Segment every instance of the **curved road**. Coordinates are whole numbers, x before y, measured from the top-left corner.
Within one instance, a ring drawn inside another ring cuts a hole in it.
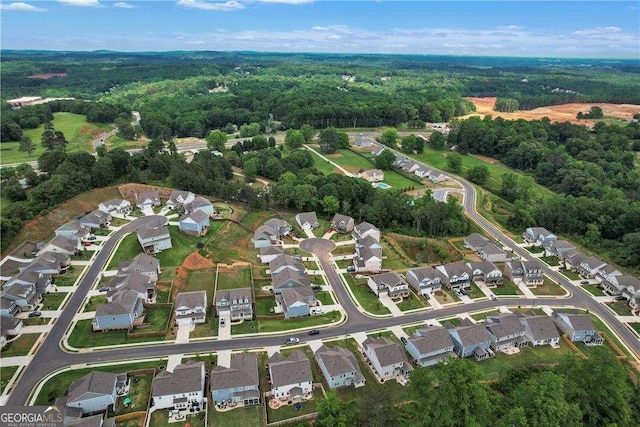
[[[41,346],[13,389],[7,405],[25,405],[39,380],[58,369],[72,365],[167,356],[173,354],[200,353],[224,350],[249,349],[283,344],[283,337],[292,334],[285,332],[280,335],[248,337],[222,341],[217,340],[178,344],[172,342],[125,348],[79,353],[67,353],[60,348],[60,342],[95,279],[99,275],[117,242],[126,234],[155,221],[166,220],[161,216],[149,216],[136,219],[117,232],[106,242]],[[355,305],[332,264],[329,253],[332,249],[319,243],[323,239],[309,239],[303,242],[303,249],[313,253],[318,257],[339,302],[347,314],[347,320],[340,326],[323,330],[322,337],[329,338],[353,333],[451,316],[472,311],[488,309],[503,305],[533,305],[544,300],[544,304],[551,307],[574,306],[588,309],[602,317],[613,331],[619,336],[636,355],[640,354],[640,341],[606,309],[581,290],[577,290],[569,280],[543,264],[546,274],[571,291],[572,295],[567,298],[501,298],[497,301],[487,300],[406,315],[399,317],[373,318],[362,313]],[[466,193],[464,207],[469,217],[495,238],[521,256],[527,258],[531,255],[519,246],[501,231],[478,214],[475,209],[476,194],[475,189],[470,183],[457,177],[451,177],[462,185]],[[302,333],[301,343],[314,338]]]

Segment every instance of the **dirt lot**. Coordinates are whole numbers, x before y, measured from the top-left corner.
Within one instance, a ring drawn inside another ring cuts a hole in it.
[[[476,105],[476,112],[463,118],[478,115],[482,116],[491,115],[494,117],[502,117],[509,120],[514,120],[522,118],[526,120],[537,120],[547,116],[552,122],[559,121],[568,121],[588,125],[593,125],[595,121],[585,120],[577,120],[576,116],[578,112],[588,112],[592,106],[599,106],[603,111],[604,116],[623,119],[630,119],[636,113],[640,112],[640,106],[631,104],[581,103],[566,104],[553,106],[542,107],[527,111],[518,111],[511,113],[496,112],[493,109],[496,99],[495,97],[488,97],[484,98],[466,98]]]
[[[37,74],[29,76],[28,77],[28,78],[37,79],[44,79],[46,80],[55,77],[66,77],[68,73],[45,73],[43,74]]]

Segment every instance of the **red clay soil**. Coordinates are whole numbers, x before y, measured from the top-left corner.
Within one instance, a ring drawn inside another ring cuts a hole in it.
[[[493,158],[475,154],[471,155],[483,161],[488,163],[493,164],[498,162],[499,161]]]
[[[183,268],[191,270],[198,269],[203,269],[212,268],[216,265],[210,260],[204,257],[197,252],[194,252],[188,255],[181,266]]]

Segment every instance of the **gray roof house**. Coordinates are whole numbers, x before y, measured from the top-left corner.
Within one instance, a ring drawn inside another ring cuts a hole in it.
[[[160,265],[158,259],[146,254],[142,253],[130,260],[122,260],[118,265],[118,271],[117,275],[120,276],[127,275],[136,272],[147,275],[151,278],[154,282],[158,280],[158,276],[160,272]]]
[[[34,284],[25,284],[17,283],[2,291],[2,299],[10,301],[13,301],[20,311],[34,311],[42,299],[42,295],[38,294]]]
[[[457,262],[438,266],[436,268],[445,286],[449,289],[464,289],[470,287],[471,278],[466,264],[462,262]]]
[[[136,193],[135,197],[136,201],[136,206],[140,209],[150,208],[154,206],[160,206],[161,203],[158,191],[154,190],[146,191]]]
[[[227,405],[232,406],[241,405],[241,407],[255,406],[260,404],[260,398],[258,366],[257,355],[246,352],[232,354],[229,367],[217,366],[212,369],[210,377],[210,387],[212,398],[214,404],[223,407]]]
[[[573,271],[577,271],[580,266],[583,260],[587,258],[587,256],[581,252],[577,250],[570,250],[563,254],[562,258],[565,262],[566,268],[567,268]]]
[[[69,255],[73,255],[81,249],[80,240],[73,238],[68,238],[64,236],[57,236],[47,243],[41,251],[41,253],[48,252],[62,253]]]
[[[405,346],[407,350],[417,364],[424,367],[433,365],[442,362],[451,357],[457,357],[453,351],[454,345],[453,341],[447,329],[439,326],[429,326],[415,330],[413,336],[408,338]]]
[[[503,275],[501,270],[494,264],[488,261],[482,261],[478,262],[470,262],[466,264],[471,275],[471,280],[476,281],[481,281],[485,283],[485,285],[490,286],[502,285],[503,281]]]
[[[206,399],[205,392],[205,382],[206,376],[204,362],[198,362],[190,360],[185,363],[179,365],[174,368],[173,372],[163,371],[158,374],[154,379],[152,385],[151,396],[153,400],[153,406],[157,409],[164,409],[171,408],[175,409],[198,408],[204,408]]]
[[[154,227],[156,228],[146,227],[142,227],[137,230],[138,241],[145,253],[152,254],[160,252],[163,250],[172,248],[172,243],[169,230],[167,226]]]
[[[218,213],[217,209],[213,205],[210,201],[202,197],[196,196],[191,202],[184,204],[185,211],[188,213],[192,213],[200,211],[204,213],[208,216],[212,216]]]
[[[335,346],[330,348],[323,345],[315,352],[315,359],[329,386],[332,389],[343,387],[353,386],[357,388],[365,385],[366,380],[361,371],[360,366],[353,353],[340,346]]]
[[[420,295],[429,295],[441,289],[441,277],[433,267],[419,267],[417,268],[409,269],[406,273],[406,280],[416,293]]]
[[[478,256],[482,259],[489,262],[505,262],[511,259],[512,256],[492,242],[490,242],[482,247],[478,252]]]
[[[269,268],[270,274],[275,275],[280,273],[285,270],[291,270],[300,273],[305,273],[305,267],[303,263],[296,260],[289,254],[284,254],[275,258],[269,262]]]
[[[296,221],[301,228],[306,229],[314,229],[320,226],[315,212],[305,212],[303,213],[299,213],[295,215]]]
[[[555,323],[563,333],[568,335],[570,340],[575,342],[580,341],[590,345],[599,345],[603,344],[604,340],[598,333],[596,329],[588,315],[567,313],[558,312],[554,312],[553,319]]]
[[[380,240],[380,231],[378,228],[367,222],[362,222],[354,227],[352,234],[352,237],[356,240],[362,239],[367,236],[371,236],[378,241]]]
[[[602,283],[610,278],[616,276],[624,274],[615,267],[610,265],[606,265],[606,266],[598,270],[596,274],[596,280],[600,283]]]
[[[522,237],[524,238],[524,240],[530,243],[536,243],[534,244],[544,245],[553,240],[557,240],[557,237],[545,228],[541,227],[530,227],[525,230]]]
[[[13,316],[20,311],[18,306],[14,300],[4,297],[4,293],[0,293],[0,315],[7,316]]]
[[[58,275],[64,273],[71,264],[70,255],[62,252],[44,252],[37,256],[25,269],[38,272],[43,274]]]
[[[286,319],[310,315],[310,306],[316,304],[315,294],[309,286],[300,286],[302,287],[287,288],[281,289],[279,293],[275,297],[277,302],[281,305]]]
[[[100,203],[98,206],[98,210],[109,214],[114,213],[123,214],[127,214],[131,212],[132,206],[130,202],[127,200],[116,198]]]
[[[384,337],[374,338],[368,337],[362,344],[363,349],[366,356],[371,363],[374,373],[383,380],[396,379],[402,383],[408,378],[408,375],[413,369],[400,345]]]
[[[384,173],[385,172],[380,169],[367,169],[359,173],[359,176],[369,182],[374,182],[383,181],[384,179]]]
[[[111,216],[109,213],[98,210],[95,210],[78,219],[79,222],[84,226],[91,229],[106,228],[111,220]]]
[[[483,324],[471,324],[461,323],[460,327],[447,329],[454,342],[454,352],[460,357],[468,357],[473,355],[477,361],[487,359],[491,354],[487,351],[491,344],[491,336]]]
[[[175,319],[177,324],[203,323],[206,321],[207,295],[205,290],[200,291],[181,292],[176,295],[175,310]]]
[[[115,418],[109,418],[105,419],[103,414],[97,414],[92,416],[69,420],[70,421],[64,420],[64,427],[116,427]]]
[[[534,346],[545,345],[550,345],[554,347],[558,345],[560,339],[560,335],[552,318],[546,315],[533,315],[535,316],[520,315],[519,319],[525,330],[525,335]]]
[[[640,290],[640,280],[634,276],[619,274],[621,275],[609,275],[607,279],[601,282],[601,286],[605,292],[611,295],[621,295],[623,292],[628,291],[627,293],[632,295],[635,291]]]
[[[287,221],[277,218],[273,218],[268,220],[263,225],[270,229],[272,234],[276,236],[276,239],[280,239],[283,236],[288,234],[292,232],[292,227]]]
[[[247,287],[227,290],[216,290],[215,299],[215,305],[218,317],[222,313],[229,313],[231,321],[240,320],[251,320],[253,317],[253,312],[252,305],[253,301],[251,288]]]
[[[194,193],[187,191],[177,190],[173,190],[171,193],[169,198],[166,203],[166,206],[173,207],[185,206],[188,203],[192,202],[195,197]]]
[[[528,345],[528,340],[525,334],[525,329],[516,315],[510,313],[508,314],[500,314],[487,317],[485,325],[491,336],[491,348],[496,351],[500,351],[512,347],[518,348]]]
[[[0,314],[0,335],[5,338],[5,344],[6,342],[6,337],[18,335],[23,326],[23,322],[21,318],[18,318],[8,314]],[[4,347],[4,344],[1,346]]]
[[[278,242],[280,238],[273,230],[273,229],[265,225],[259,227],[254,231],[254,235],[253,240],[254,248],[263,248],[268,247]]]
[[[290,400],[296,400],[308,396],[312,391],[312,384],[313,380],[310,360],[299,350],[294,350],[288,357],[284,357],[281,353],[276,352],[269,358],[268,367],[272,396],[283,401]]]
[[[340,214],[335,214],[333,218],[331,223],[331,227],[340,233],[349,233],[353,230],[355,223],[352,217]]]
[[[531,261],[510,261],[505,264],[505,276],[512,281],[520,281],[529,287],[535,287],[544,284],[544,275],[541,264],[536,260]]]
[[[204,212],[200,210],[196,210],[196,211],[183,215],[179,219],[179,230],[188,234],[196,236],[200,236],[204,234],[210,225],[210,220],[209,216]]]
[[[275,294],[279,294],[281,290],[287,288],[306,287],[310,287],[311,284],[306,274],[288,269],[284,269],[279,273],[272,275],[272,284]]]
[[[428,168],[424,166],[420,166],[419,168],[414,171],[414,174],[419,177],[422,178],[429,177],[433,170]]]
[[[66,406],[72,408],[80,408],[82,415],[84,415],[108,410],[113,411],[116,402],[117,392],[118,374],[96,371],[92,371],[74,382],[70,385],[66,400]]]
[[[73,219],[64,224],[56,229],[55,232],[56,236],[63,236],[69,238],[73,238],[77,239],[82,240],[86,239],[89,235],[91,231],[89,227],[85,227],[79,220]]]
[[[561,257],[563,253],[571,250],[575,250],[577,248],[573,244],[565,240],[549,240],[543,245],[545,252],[545,256],[552,256]]]
[[[409,285],[397,272],[386,272],[374,275],[369,277],[367,283],[372,292],[378,296],[388,296],[393,299],[403,299],[409,297],[410,293],[409,289]]]
[[[121,290],[130,290],[138,293],[138,297],[146,302],[152,302],[155,298],[157,289],[154,281],[147,275],[136,272],[133,272],[124,276],[117,276],[110,280],[107,286],[109,288],[107,292],[107,300],[111,301],[114,295]]]
[[[272,260],[281,255],[284,255],[284,249],[280,246],[266,246],[260,248],[259,255],[260,260],[263,264],[271,262]]]
[[[386,148],[385,146],[376,144],[374,149],[371,151],[372,155],[377,156],[381,154],[385,149]]]
[[[51,287],[52,279],[51,274],[44,273],[27,268],[24,270],[13,276],[3,285],[3,289],[7,289],[17,283],[24,284],[33,284],[37,293],[41,295],[48,293]]]
[[[477,252],[484,246],[490,242],[489,239],[477,233],[474,233],[464,238],[464,246],[469,249]]]
[[[577,270],[580,275],[585,278],[594,278],[599,270],[608,265],[605,262],[596,257],[593,256],[583,259],[580,263]]]
[[[142,317],[144,309],[142,302],[143,300],[139,298],[137,292],[129,290],[122,290],[114,294],[111,302],[100,304],[97,305],[95,315],[92,324],[93,330],[97,331],[121,329],[128,329],[134,326],[136,319]]]

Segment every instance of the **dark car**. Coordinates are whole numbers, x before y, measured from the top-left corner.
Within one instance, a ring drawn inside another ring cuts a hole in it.
[[[41,317],[41,312],[37,311],[35,311],[28,314],[28,317],[31,318]]]
[[[105,292],[109,291],[109,287],[105,286],[100,286],[98,290],[101,292]]]
[[[614,300],[619,301],[626,301],[626,298],[623,296],[619,295],[614,298]]]
[[[348,266],[346,270],[348,272],[354,272],[355,270],[355,266]]]
[[[586,285],[590,283],[588,280],[584,280],[579,283],[581,284]]]
[[[312,290],[322,290],[322,286],[320,285],[312,285]]]
[[[315,329],[308,331],[308,335],[316,335],[320,333],[320,331],[316,329]]]
[[[408,342],[407,338],[403,337],[402,337],[399,339],[403,342],[402,343],[406,345]]]

